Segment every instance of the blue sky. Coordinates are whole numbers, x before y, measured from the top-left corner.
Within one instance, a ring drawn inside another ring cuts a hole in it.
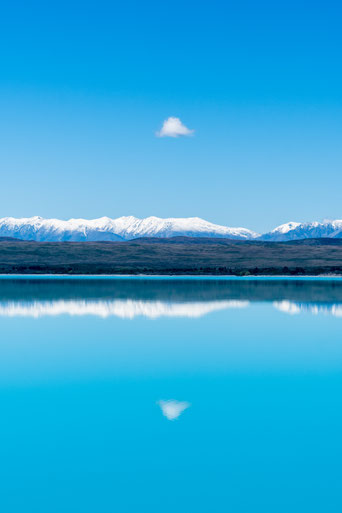
[[[340,2],[208,1],[116,1],[79,2],[62,0],[58,2],[19,1],[2,3],[0,17],[0,153],[1,193],[0,216],[93,217],[126,215],[167,217],[198,216],[217,223],[266,231],[283,222],[341,218],[342,162],[342,7]],[[186,126],[195,131],[193,137],[159,138],[155,134],[169,116],[179,117]]]

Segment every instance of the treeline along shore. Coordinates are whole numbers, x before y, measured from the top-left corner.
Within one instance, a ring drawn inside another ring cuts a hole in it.
[[[122,242],[42,242],[22,241],[14,239],[0,239],[0,274],[64,274],[121,275],[125,274],[168,275],[233,275],[237,276],[260,275],[287,275],[291,276],[333,274],[342,276],[342,239],[309,239],[287,242],[237,241],[226,239],[211,239],[184,237],[175,237],[167,239],[148,238]]]

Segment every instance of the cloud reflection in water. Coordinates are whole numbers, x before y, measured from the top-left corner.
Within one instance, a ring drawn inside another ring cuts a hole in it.
[[[186,402],[187,401],[167,400],[161,400],[156,403],[160,406],[160,407],[164,416],[169,420],[176,420],[181,414],[184,410],[190,407],[190,403]]]

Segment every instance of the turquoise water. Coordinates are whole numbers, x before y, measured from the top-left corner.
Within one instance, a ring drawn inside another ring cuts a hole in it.
[[[33,278],[0,279],[0,484],[0,511],[6,513],[73,513],[146,512],[323,513],[342,512],[342,280],[212,279],[41,279]]]

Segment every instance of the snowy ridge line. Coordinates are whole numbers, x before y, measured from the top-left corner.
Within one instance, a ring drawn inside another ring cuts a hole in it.
[[[316,222],[304,223],[290,222],[279,226],[270,232],[261,236],[261,239],[267,241],[286,241],[303,239],[314,238],[342,238],[342,220],[329,220],[322,222]]]
[[[106,217],[92,220],[78,219],[63,220],[55,219],[46,219],[36,216],[29,218],[20,218],[6,217],[0,219],[0,237],[8,237],[36,241],[77,241],[119,241],[130,240],[141,237],[150,237],[165,238],[177,236],[223,238],[240,240],[286,241],[313,238],[342,238],[342,220],[305,223],[290,222],[279,226],[270,232],[262,235],[245,228],[235,228],[214,224],[197,217],[185,218],[170,218],[164,219],[156,217],[150,217],[142,219],[131,216],[113,219]]]
[[[108,241],[129,240],[140,237],[164,237],[181,236],[204,237],[218,237],[245,240],[256,238],[260,235],[244,228],[233,228],[217,225],[196,217],[192,218],[175,218],[163,219],[155,217],[140,219],[130,216],[113,219],[106,217],[93,220],[73,219],[66,221],[55,219],[46,219],[39,217],[23,218],[19,219],[8,217],[0,219],[0,237],[12,237],[26,240],[45,241]]]

